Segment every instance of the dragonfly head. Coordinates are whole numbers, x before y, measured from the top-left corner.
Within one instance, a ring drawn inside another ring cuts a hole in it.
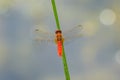
[[[55,32],[56,34],[57,39],[62,38],[62,31],[60,30],[58,30]]]
[[[56,32],[56,34],[60,33],[61,35],[62,31],[60,30],[56,30],[55,34]]]

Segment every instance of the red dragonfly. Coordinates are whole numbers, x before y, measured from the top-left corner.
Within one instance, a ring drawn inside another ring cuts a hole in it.
[[[62,33],[62,31],[61,30],[57,30],[56,29],[55,34],[49,33],[51,32],[46,32],[40,29],[36,29],[35,31],[37,35],[37,36],[36,40],[42,42],[40,43],[45,42],[55,42],[57,46],[58,56],[61,57],[62,55],[63,44],[65,40],[65,43],[71,42],[70,41],[80,37],[84,34],[82,34],[83,30],[82,32],[83,28],[82,30],[83,27],[80,25],[77,26],[68,31],[66,31]]]
[[[60,30],[56,30],[55,35],[56,33],[55,43],[56,41],[58,54],[61,58],[62,54],[62,48],[64,40],[63,36],[62,35],[62,31]]]

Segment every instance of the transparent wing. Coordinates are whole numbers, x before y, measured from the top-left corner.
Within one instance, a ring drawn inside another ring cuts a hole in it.
[[[34,39],[38,42],[43,43],[50,43],[48,42],[54,43],[54,38],[55,38],[54,34],[53,34],[49,32],[44,31],[40,29],[35,29],[35,34],[36,38]]]
[[[65,45],[66,43],[70,43],[70,42],[79,38],[83,36],[83,26],[81,25],[79,25],[75,27],[70,30],[63,32],[63,36],[65,41]]]
[[[81,25],[79,25],[67,31],[63,32],[63,36],[65,41],[65,44],[67,44],[74,40],[75,40],[83,36],[82,32],[83,28]],[[55,35],[55,34],[45,31],[41,29],[35,29],[35,31],[36,39],[34,39],[38,42],[43,43],[54,43]]]

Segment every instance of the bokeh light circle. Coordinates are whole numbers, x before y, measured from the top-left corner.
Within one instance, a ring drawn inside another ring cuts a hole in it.
[[[104,9],[100,14],[100,22],[105,25],[110,25],[114,24],[115,20],[116,20],[116,16],[115,12],[111,9]]]

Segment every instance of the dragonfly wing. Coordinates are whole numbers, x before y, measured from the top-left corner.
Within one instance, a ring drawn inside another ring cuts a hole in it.
[[[38,42],[43,43],[45,42],[50,43],[48,42],[54,43],[54,38],[55,38],[54,34],[50,33],[51,32],[44,31],[40,29],[36,29],[35,32],[36,36],[35,34],[36,38],[35,40]]]
[[[63,36],[65,41],[65,45],[66,43],[70,43],[70,42],[79,38],[83,36],[83,26],[81,25],[79,25],[75,27],[68,31],[64,32],[63,31]]]

